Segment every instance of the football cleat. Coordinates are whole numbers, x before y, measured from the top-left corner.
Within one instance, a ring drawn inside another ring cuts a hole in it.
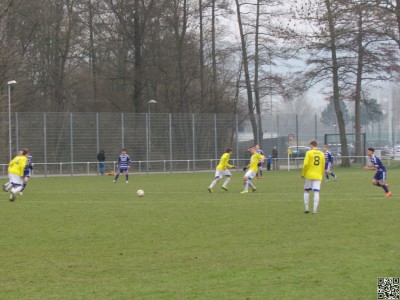
[[[390,191],[386,193],[386,196],[389,197],[392,195],[391,191]]]
[[[337,176],[335,174],[334,179],[335,182],[337,180]]]
[[[247,193],[249,192],[245,190],[239,193],[243,194]]]
[[[125,182],[128,184],[128,181]]]
[[[19,196],[20,194],[22,197],[23,193],[24,192],[19,192]]]
[[[223,186],[221,186],[222,189],[226,191],[228,191],[227,187]]]
[[[116,183],[118,181],[114,180],[113,179],[113,183]]]
[[[9,200],[12,201],[16,200],[14,199],[16,198],[14,193],[10,192],[9,196]]]
[[[208,188],[208,190],[210,193],[214,193],[213,192],[212,188]]]
[[[256,192],[258,190],[254,187],[252,187],[252,192]]]
[[[308,214],[309,212],[309,210],[304,211],[305,214]]]

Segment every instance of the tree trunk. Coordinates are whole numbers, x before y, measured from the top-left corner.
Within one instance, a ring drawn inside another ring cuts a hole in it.
[[[216,87],[217,81],[217,73],[216,52],[216,40],[215,19],[215,6],[216,0],[212,0],[212,27],[211,29],[212,41],[211,40],[212,45],[211,53],[212,59],[212,72],[211,91],[211,95],[212,103],[214,103],[214,113],[218,113],[219,111],[219,103],[216,90],[217,91]]]
[[[203,7],[202,0],[199,0],[199,29],[200,31],[199,36],[200,34],[199,57],[200,87],[200,107],[204,107],[204,100],[205,96],[204,89],[204,43],[203,22]]]
[[[255,54],[254,69],[255,67],[254,74],[254,89],[255,103],[256,111],[258,119],[258,127],[257,144],[261,144],[263,140],[263,132],[261,112],[261,107],[259,89],[259,43],[260,9],[260,0],[257,0],[256,19],[255,42]]]
[[[142,91],[143,85],[142,81],[143,75],[142,44],[142,38],[141,31],[142,33],[140,18],[140,0],[134,0],[134,39],[135,59],[134,66],[135,64],[134,77],[134,85],[133,100],[133,104],[136,113],[141,112],[142,110]]]
[[[338,69],[339,69],[337,57],[336,44],[336,33],[333,14],[331,9],[331,5],[330,0],[325,0],[325,5],[326,5],[328,21],[330,38],[331,51],[333,82],[333,98],[335,110],[337,116],[340,138],[341,147],[343,159],[342,160],[342,167],[350,167],[350,162],[347,141],[346,134],[345,123],[342,112],[340,106],[340,95],[339,80]]]
[[[92,0],[88,0],[89,23],[89,34],[90,46],[89,44],[90,50],[90,65],[92,73],[92,93],[93,103],[96,110],[97,112],[97,69],[96,54],[94,42],[94,34],[93,13],[94,15],[93,9],[93,5]]]
[[[257,140],[257,124],[256,119],[254,113],[254,107],[251,82],[250,78],[249,67],[247,51],[247,47],[243,30],[239,0],[235,0],[237,8],[237,12],[238,24],[240,33],[242,53],[246,87],[247,91],[248,101],[248,110],[252,126],[254,141],[255,143]]]
[[[359,6],[357,6],[358,22],[357,51],[358,56],[357,61],[357,70],[356,85],[355,96],[354,101],[355,99],[355,132],[356,136],[355,143],[355,156],[362,156],[361,133],[361,112],[360,110],[362,85],[363,63],[364,54],[363,41],[363,20],[361,10]]]

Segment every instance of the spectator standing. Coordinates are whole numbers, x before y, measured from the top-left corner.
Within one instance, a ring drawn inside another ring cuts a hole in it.
[[[277,170],[277,165],[278,151],[276,146],[274,146],[272,150],[272,155],[273,165],[273,169],[276,170]]]
[[[106,159],[105,155],[105,151],[104,150],[100,150],[100,151],[97,155],[97,159],[99,163],[99,173],[102,175],[106,174],[105,173],[105,165],[104,163]]]

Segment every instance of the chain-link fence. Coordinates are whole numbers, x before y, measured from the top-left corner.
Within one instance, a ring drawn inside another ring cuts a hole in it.
[[[256,118],[258,135],[262,130],[262,139],[258,138],[254,139],[250,118],[245,116],[225,114],[169,114],[91,113],[13,113],[11,120],[11,148],[8,140],[9,126],[7,113],[0,113],[0,133],[2,137],[0,164],[8,164],[10,149],[13,157],[18,149],[29,148],[37,165],[43,164],[43,172],[58,172],[61,166],[63,173],[74,172],[73,167],[86,172],[88,168],[86,163],[96,163],[96,155],[100,149],[105,151],[107,161],[114,162],[118,157],[121,148],[125,148],[142,171],[162,171],[187,170],[190,160],[190,170],[212,169],[226,148],[230,147],[234,149],[233,159],[244,160],[248,158],[246,150],[249,145],[260,144],[266,154],[270,155],[274,146],[278,152],[278,159],[286,159],[288,147],[295,145],[308,145],[310,140],[316,138],[322,146],[325,134],[338,134],[336,126],[324,126],[316,115],[298,115],[292,114],[266,115]],[[368,145],[384,147],[389,144],[389,133],[379,124],[374,127],[366,127]],[[346,132],[353,133],[353,124],[347,124]],[[95,164],[91,164],[92,172],[96,172]]]

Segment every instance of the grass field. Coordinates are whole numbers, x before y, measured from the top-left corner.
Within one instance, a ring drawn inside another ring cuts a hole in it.
[[[400,277],[400,247],[399,230],[400,202],[400,169],[390,169],[387,178],[394,196],[387,198],[382,190],[371,185],[372,172],[359,169],[336,169],[338,182],[323,183],[322,188],[319,214],[304,214],[302,184],[299,171],[284,171],[268,173],[263,180],[254,180],[258,189],[257,193],[241,194],[243,172],[235,172],[228,193],[217,187],[212,195],[206,190],[213,177],[213,173],[181,174],[132,175],[128,185],[122,176],[115,185],[110,177],[33,178],[24,194],[13,203],[8,201],[8,195],[4,192],[0,204],[0,299],[377,299],[377,277]],[[137,197],[135,191],[139,188],[145,189],[144,198]]]

